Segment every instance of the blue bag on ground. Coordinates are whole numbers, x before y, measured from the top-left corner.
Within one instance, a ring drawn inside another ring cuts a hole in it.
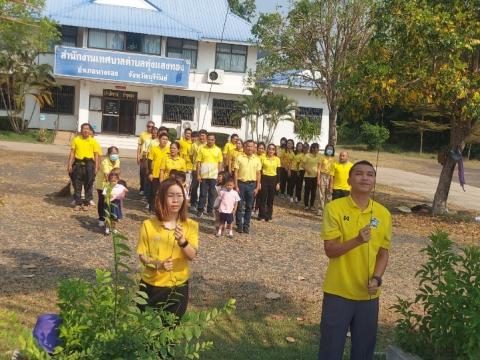
[[[56,314],[43,314],[38,317],[35,326],[33,330],[33,336],[36,340],[39,346],[51,355],[53,353],[56,346],[60,345],[61,342],[59,338],[59,327],[62,322],[61,318]]]

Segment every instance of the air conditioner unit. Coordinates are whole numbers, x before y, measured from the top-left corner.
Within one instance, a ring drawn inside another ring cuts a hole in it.
[[[224,72],[223,70],[213,69],[209,69],[207,73],[207,81],[208,83],[221,84],[223,83]]]

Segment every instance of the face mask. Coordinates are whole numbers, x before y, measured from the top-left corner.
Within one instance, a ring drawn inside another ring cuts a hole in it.
[[[119,155],[117,154],[112,154],[111,156],[110,154],[110,159],[111,161],[115,161],[119,160]]]
[[[329,149],[326,150],[326,155],[331,156],[333,155],[333,150]]]

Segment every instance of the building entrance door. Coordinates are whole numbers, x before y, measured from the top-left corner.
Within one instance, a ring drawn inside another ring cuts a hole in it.
[[[135,134],[135,129],[137,98],[137,93],[117,90],[106,90],[103,91],[103,105],[102,128],[102,132],[124,134]]]

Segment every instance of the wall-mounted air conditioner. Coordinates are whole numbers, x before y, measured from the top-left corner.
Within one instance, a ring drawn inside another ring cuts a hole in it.
[[[207,73],[207,81],[208,83],[221,84],[223,83],[224,73],[224,71],[223,70],[213,69],[209,69]]]

